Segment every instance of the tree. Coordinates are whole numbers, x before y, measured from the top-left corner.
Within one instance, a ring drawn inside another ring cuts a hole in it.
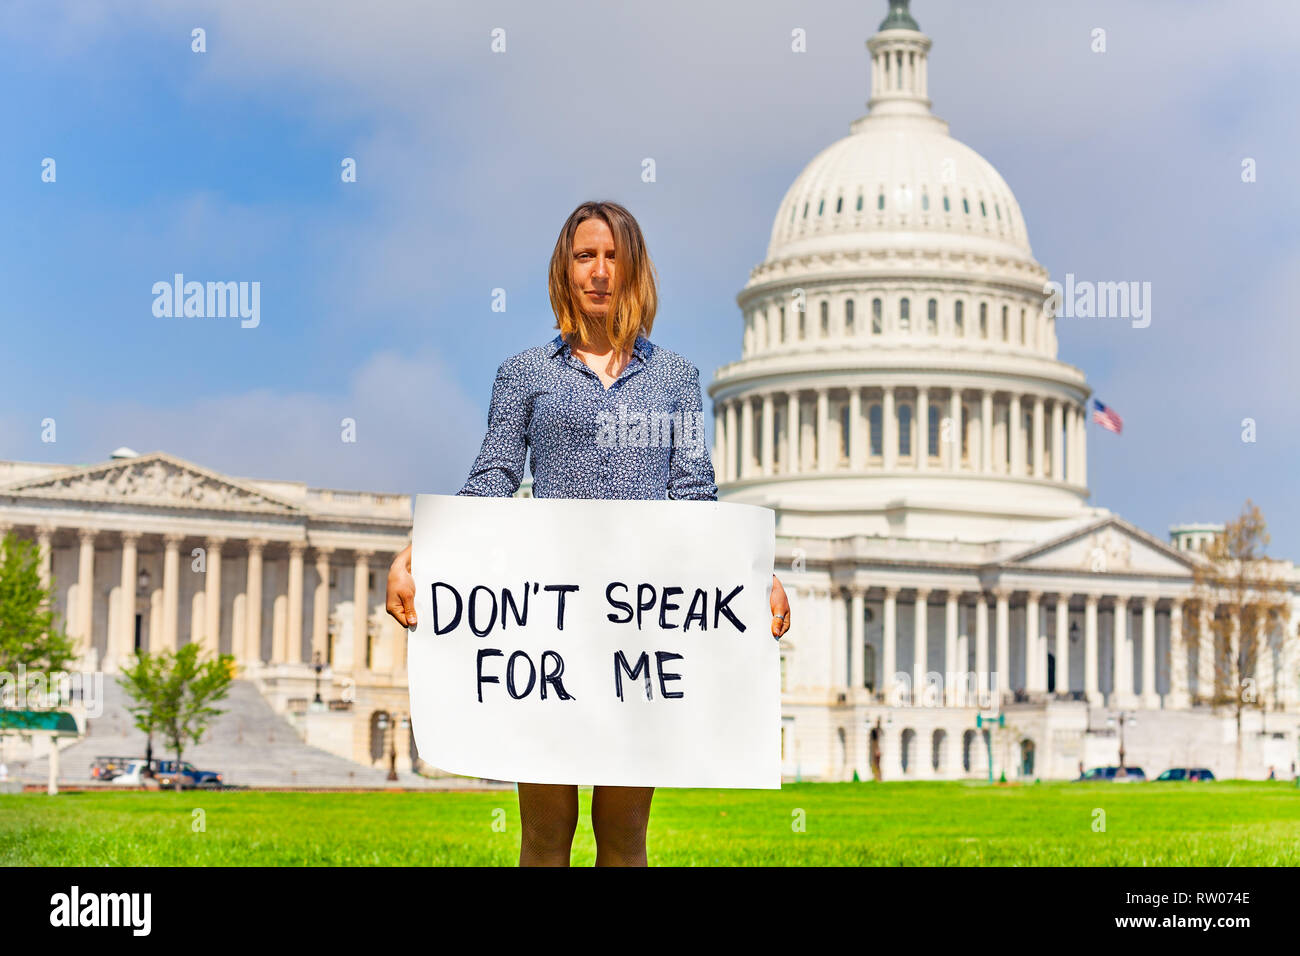
[[[1270,539],[1261,510],[1248,499],[1239,517],[1226,523],[1223,533],[1211,541],[1194,571],[1193,607],[1188,630],[1199,657],[1205,640],[1209,657],[1213,662],[1213,687],[1198,687],[1198,697],[1214,708],[1229,708],[1235,716],[1237,735],[1234,776],[1242,776],[1242,713],[1249,708],[1264,709],[1270,693],[1276,698],[1277,687],[1286,685],[1290,676],[1284,673],[1296,637],[1290,630],[1289,586],[1284,563],[1266,557],[1265,550]],[[1281,650],[1281,667],[1273,666],[1274,649]],[[1261,674],[1271,686],[1260,687]]]
[[[73,639],[55,625],[57,615],[53,610],[53,589],[45,587],[41,582],[39,549],[36,544],[9,532],[0,537],[0,673],[36,675],[44,685],[55,672],[63,671],[76,656]],[[26,702],[28,687],[17,687],[20,706]]]
[[[160,729],[155,703],[160,699],[164,676],[165,659],[162,655],[151,655],[146,652],[141,652],[124,668],[117,682],[137,704],[127,708],[132,715],[136,727],[147,734],[148,740],[146,752],[147,764],[146,770],[152,774],[152,764],[153,734]]]
[[[132,709],[138,728],[157,728],[175,754],[178,767],[174,789],[180,790],[180,767],[186,745],[200,741],[211,719],[224,712],[210,705],[227,696],[235,671],[235,659],[229,654],[218,655],[215,659],[199,662],[199,645],[190,642],[174,652],[164,650],[156,656],[141,651],[127,673],[133,675],[119,682],[140,705]]]

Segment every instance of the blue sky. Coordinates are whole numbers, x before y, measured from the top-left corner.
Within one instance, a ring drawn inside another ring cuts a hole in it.
[[[11,0],[0,9],[3,138],[0,142],[0,256],[6,303],[0,365],[0,457],[73,463],[102,460],[118,445],[163,450],[228,473],[404,493],[456,491],[482,438],[493,372],[502,358],[554,335],[545,287],[546,262],[563,217],[585,198],[615,198],[641,220],[663,284],[654,338],[711,372],[740,355],[741,319],[734,297],[764,254],[777,205],[802,166],[865,111],[868,71],[864,43],[884,15],[886,0],[717,3],[383,3],[372,7],[329,1],[187,3]],[[1300,89],[1300,6],[1288,1],[1098,0],[1085,4],[913,0],[913,13],[932,40],[930,88],[936,114],[997,167],[1019,198],[1035,254],[1055,278],[1151,281],[1153,320],[1144,330],[1120,320],[1060,320],[1061,359],[1084,369],[1097,396],[1125,417],[1122,437],[1088,426],[1092,499],[1163,538],[1172,522],[1227,519],[1252,497],[1270,520],[1274,554],[1300,560],[1300,513],[1291,476],[1300,462],[1294,307],[1300,287],[1297,93]],[[261,325],[243,330],[237,319],[155,318],[151,285],[180,272],[193,279],[261,282]],[[357,420],[357,443],[339,442],[341,418]],[[339,182],[342,158],[357,159],[358,182]],[[793,28],[807,30],[808,52],[789,51]],[[644,156],[657,161],[658,182],[640,182]],[[506,54],[489,51],[494,27],[506,29]],[[206,29],[207,53],[191,52],[192,28]],[[1091,53],[1091,30],[1106,29],[1107,52]],[[492,289],[507,290],[507,312],[490,311]],[[57,182],[41,183],[43,158],[57,161]],[[1257,182],[1240,181],[1245,157],[1257,161]],[[1242,419],[1256,420],[1257,441],[1242,443]],[[40,441],[45,418],[56,420],[57,442]]]

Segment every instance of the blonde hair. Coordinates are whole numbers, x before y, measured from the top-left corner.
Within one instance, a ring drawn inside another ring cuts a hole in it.
[[[583,345],[593,341],[596,321],[581,309],[571,275],[575,234],[579,225],[590,218],[600,219],[610,227],[617,256],[614,285],[604,323],[605,335],[615,350],[630,353],[638,335],[650,336],[657,307],[657,276],[638,223],[629,211],[620,204],[607,201],[589,201],[581,204],[572,212],[562,227],[551,258],[549,273],[549,295],[557,326],[567,343]]]

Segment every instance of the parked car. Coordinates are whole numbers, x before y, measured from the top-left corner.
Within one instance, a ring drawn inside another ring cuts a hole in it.
[[[102,756],[94,758],[90,772],[92,778],[101,782],[108,782],[123,772],[131,761],[139,758],[120,756]]]
[[[1170,768],[1159,775],[1155,780],[1160,781],[1211,781],[1215,779],[1213,774],[1208,768]]]
[[[114,786],[133,786],[138,787],[143,786],[143,777],[147,762],[143,759],[134,759],[129,762],[124,769],[114,775],[110,781]]]
[[[1116,766],[1105,766],[1088,769],[1082,776],[1075,779],[1079,781],[1136,782],[1143,782],[1147,779],[1142,769],[1135,767],[1126,767],[1122,776],[1119,772],[1120,768]]]
[[[200,788],[220,788],[222,784],[222,774],[214,771],[199,770],[187,761],[180,764],[182,774],[189,777],[192,781],[194,786]],[[174,779],[177,763],[173,760],[165,760],[156,762],[160,781],[165,777],[170,781]]]

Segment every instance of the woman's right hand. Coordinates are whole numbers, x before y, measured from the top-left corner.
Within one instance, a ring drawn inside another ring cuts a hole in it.
[[[387,582],[386,609],[391,616],[406,628],[417,625],[414,605],[415,587],[411,572],[411,561],[412,545],[408,545],[403,551],[398,554],[390,567]]]

